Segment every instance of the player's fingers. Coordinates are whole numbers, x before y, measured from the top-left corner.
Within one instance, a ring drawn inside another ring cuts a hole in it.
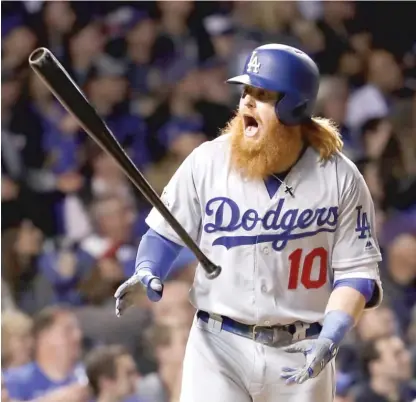
[[[311,378],[308,371],[305,370],[298,374],[296,379],[296,383],[301,384],[303,383],[310,378]]]
[[[124,282],[123,284],[119,286],[114,295],[115,299],[123,297],[127,291],[130,285],[129,282]]]
[[[137,296],[134,292],[129,292],[124,294],[125,295],[120,298],[116,299],[116,314],[117,316],[121,316],[129,307],[135,304]]]
[[[122,308],[121,303],[122,305],[122,299],[116,299],[115,312],[117,317],[120,317],[122,314]]]
[[[292,384],[294,383],[301,384],[312,377],[313,371],[309,368],[303,368],[298,370],[290,376],[288,377],[285,383],[288,384]]]
[[[295,368],[283,367],[282,370],[282,372],[287,373],[292,373],[298,370],[299,370],[299,368]]]
[[[293,377],[294,374],[292,372],[290,373],[285,373],[280,375],[281,378],[284,379],[288,379],[292,377]]]
[[[284,352],[289,353],[297,353],[304,352],[304,348],[300,345],[295,344],[284,348]]]
[[[296,382],[296,377],[297,379],[296,375],[292,375],[288,377],[287,376],[285,383],[287,385],[295,384]]]
[[[286,383],[291,383],[296,377],[297,373],[299,373],[301,369],[297,368],[296,369],[294,368],[283,367],[280,376],[283,379],[287,380]]]
[[[308,341],[302,341],[295,343],[284,348],[283,349],[285,352],[290,353],[306,353],[312,350],[311,345]]]
[[[118,317],[122,316],[125,311],[128,307],[128,303],[126,299],[125,301],[125,298],[121,298],[116,300],[116,314]]]
[[[136,291],[138,288],[140,283],[140,279],[138,277],[134,276],[129,279],[119,286],[114,295],[115,298],[119,298],[124,297],[127,293]]]

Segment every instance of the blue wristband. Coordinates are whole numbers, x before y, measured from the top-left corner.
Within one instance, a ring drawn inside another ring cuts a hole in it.
[[[323,326],[319,338],[323,338],[330,339],[334,344],[339,345],[342,340],[349,331],[353,328],[355,319],[350,315],[343,311],[339,310],[334,310],[327,313],[324,319]]]
[[[184,248],[184,247],[173,242],[163,237],[150,228],[143,237],[140,243],[136,259],[136,274],[142,271],[142,273],[151,278],[152,275],[158,277],[163,281],[169,274],[171,270],[173,262]]]

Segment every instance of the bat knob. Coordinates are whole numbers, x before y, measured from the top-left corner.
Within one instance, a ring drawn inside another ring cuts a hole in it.
[[[220,266],[214,265],[211,267],[213,268],[211,272],[208,273],[207,271],[206,276],[209,280],[212,280],[219,276],[222,270]]]

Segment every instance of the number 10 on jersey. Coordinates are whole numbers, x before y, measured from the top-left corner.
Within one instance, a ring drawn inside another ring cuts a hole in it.
[[[322,247],[314,249],[305,255],[304,254],[304,250],[300,248],[293,251],[289,256],[290,265],[289,270],[288,289],[293,290],[298,288],[301,283],[306,289],[317,289],[323,286],[327,280],[327,274],[328,252]],[[318,275],[314,275],[315,279],[311,279],[313,266],[316,260],[319,260],[319,264]]]

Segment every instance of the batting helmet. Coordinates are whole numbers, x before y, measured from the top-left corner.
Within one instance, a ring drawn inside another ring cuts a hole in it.
[[[310,57],[300,50],[289,46],[277,44],[268,44],[256,48],[247,59],[244,69],[244,74],[227,80],[227,83],[238,84],[242,84],[277,92],[281,95],[275,107],[277,116],[282,123],[286,125],[296,125],[306,120],[311,117],[319,87],[319,70],[316,64]]]

